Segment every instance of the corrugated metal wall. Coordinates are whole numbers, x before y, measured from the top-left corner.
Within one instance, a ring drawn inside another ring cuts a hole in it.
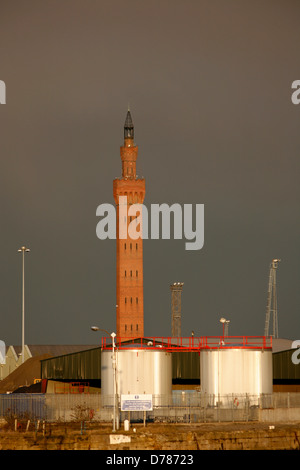
[[[294,364],[292,360],[292,355],[295,351],[295,349],[284,351],[273,353],[273,380],[300,380],[300,364]]]
[[[101,348],[97,348],[81,352],[51,358],[41,361],[41,378],[57,380],[89,380],[101,378]],[[174,352],[172,355],[172,375],[173,379],[190,380],[200,380],[200,361],[198,352]]]
[[[200,381],[200,357],[198,352],[194,352],[190,351],[191,352],[172,352],[172,376],[173,380],[191,380]]]
[[[41,378],[60,380],[88,380],[101,379],[101,347],[93,349],[65,355],[52,358],[41,361]],[[173,380],[185,380],[196,381],[200,380],[200,357],[198,352],[172,352],[172,376]],[[276,353],[273,353],[273,380],[300,380],[300,365],[293,364],[292,359],[293,349]]]
[[[88,350],[47,359],[41,361],[41,378],[61,380],[71,380],[75,381],[80,380],[88,380],[99,379],[101,376],[101,348],[97,348]]]

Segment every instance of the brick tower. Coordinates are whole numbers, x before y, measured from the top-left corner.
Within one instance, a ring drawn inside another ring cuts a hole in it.
[[[132,223],[137,223],[137,217],[128,215],[128,210],[132,204],[142,204],[145,196],[145,180],[137,178],[136,171],[136,163],[138,152],[138,148],[134,142],[134,128],[130,111],[128,109],[124,127],[124,145],[120,147],[120,152],[122,164],[122,177],[114,180],[113,185],[113,193],[116,206],[116,237],[117,241],[116,252],[117,265],[116,282],[117,312],[116,316],[117,338],[121,340],[131,338],[144,337],[143,272],[143,241],[141,236],[134,239],[129,236],[128,231],[128,225]],[[120,226],[119,222],[123,223],[122,228],[127,233],[120,235]],[[127,197],[127,208],[120,205],[124,203],[124,197]],[[141,221],[141,214],[137,214],[138,217]],[[121,221],[119,218],[121,212]],[[137,226],[136,231],[139,230]]]

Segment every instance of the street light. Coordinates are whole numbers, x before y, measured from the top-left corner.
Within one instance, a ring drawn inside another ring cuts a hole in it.
[[[108,331],[104,329],[100,329],[100,328],[96,326],[92,326],[91,329],[93,331],[102,331],[106,333],[107,335],[111,336],[111,335]]]
[[[230,320],[228,320],[223,317],[221,318],[220,319],[221,324],[222,322],[223,328],[223,342],[224,340],[224,336],[228,336],[228,325],[230,322]]]
[[[17,252],[22,253],[22,363],[24,363],[24,356],[25,336],[25,256],[24,256],[26,252],[30,252],[30,249],[25,247],[26,246],[22,246]]]
[[[115,345],[115,341],[116,333],[112,332],[113,333],[109,333],[104,329],[99,328],[96,326],[92,326],[91,329],[93,331],[102,331],[104,332],[112,338],[112,344],[113,352],[112,359],[113,379],[113,432],[117,431],[116,430],[116,364]]]

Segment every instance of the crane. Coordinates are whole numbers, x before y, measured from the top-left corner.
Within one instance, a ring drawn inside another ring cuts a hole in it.
[[[278,318],[277,303],[276,280],[276,272],[278,265],[278,263],[282,260],[278,259],[273,259],[270,265],[269,278],[268,289],[267,306],[265,322],[265,330],[264,335],[269,337],[269,326],[271,314],[273,321],[273,332],[271,336],[274,338],[278,338]]]

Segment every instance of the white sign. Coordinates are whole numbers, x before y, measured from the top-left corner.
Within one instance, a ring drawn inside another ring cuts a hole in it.
[[[152,394],[146,394],[136,395],[130,394],[132,395],[121,395],[121,411],[152,411],[153,407],[152,406]]]
[[[110,444],[116,444],[127,443],[131,442],[131,438],[130,436],[126,436],[118,434],[116,435],[110,435]]]

